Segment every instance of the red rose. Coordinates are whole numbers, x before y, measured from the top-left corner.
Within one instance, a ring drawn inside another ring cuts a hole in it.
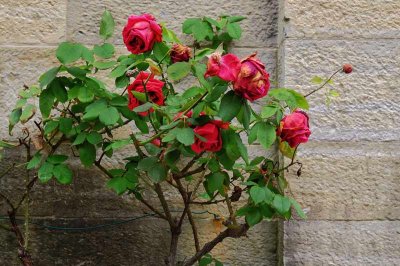
[[[213,53],[210,57],[207,64],[207,70],[204,76],[205,77],[213,76],[217,76],[222,79],[226,81],[235,81],[238,75],[240,68],[240,61],[235,55],[231,54],[227,54],[223,56],[218,53]]]
[[[239,94],[243,97],[251,101],[261,98],[267,95],[268,91],[270,87],[269,74],[266,72],[265,67],[256,57],[255,53],[244,59],[241,63],[241,68],[233,87],[234,87],[235,92]]]
[[[294,148],[300,144],[307,142],[311,132],[309,129],[309,117],[305,112],[301,111],[294,111],[294,112],[286,116],[281,120],[279,128],[277,130],[277,135],[281,137],[281,141],[287,141],[290,147]]]
[[[180,44],[174,44],[172,47],[170,54],[171,59],[173,63],[180,62],[188,62],[192,55],[191,52],[191,48]]]
[[[133,15],[129,16],[127,23],[124,28],[122,32],[124,42],[128,50],[134,54],[140,54],[152,50],[154,43],[162,41],[162,31],[161,26],[157,23],[152,15],[148,14],[142,14],[144,15],[137,16]]]
[[[129,100],[128,106],[131,111],[138,106],[142,104],[132,93],[132,91],[140,92],[145,94],[144,84],[146,84],[146,89],[149,99],[154,103],[158,105],[164,105],[164,97],[162,89],[165,83],[161,81],[156,79],[155,80],[153,75],[145,72],[140,72],[133,83],[128,86],[127,88]],[[145,116],[150,112],[154,112],[153,107],[148,111],[139,113],[140,115]],[[147,79],[147,84],[146,82]]]
[[[196,126],[194,129],[194,133],[206,139],[206,142],[196,137],[194,142],[191,147],[194,152],[198,154],[204,151],[216,152],[222,149],[222,139],[220,129],[227,129],[230,124],[220,121],[215,120],[200,126]]]

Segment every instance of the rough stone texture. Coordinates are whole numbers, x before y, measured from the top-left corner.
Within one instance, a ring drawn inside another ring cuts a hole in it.
[[[391,39],[400,37],[400,18],[397,13],[400,8],[400,2],[396,0],[376,0],[378,1],[364,0],[351,1],[341,0],[332,1],[326,0],[300,1],[295,0],[285,0],[285,17],[291,21],[284,30],[289,38],[301,38],[328,39],[381,38],[386,38]]]
[[[296,265],[399,265],[400,252],[399,248],[400,242],[400,221],[306,221],[302,222],[296,221],[286,223],[285,232],[286,237],[285,252],[286,250],[285,265],[289,266]]]
[[[170,0],[162,1],[126,1],[122,0],[92,1],[87,0],[81,1],[75,0],[71,0],[68,4],[67,34],[69,39],[81,42],[86,42],[93,43],[99,42],[98,33],[99,18],[105,7],[113,13],[117,23],[116,32],[121,32],[124,25],[129,14],[151,13],[161,22],[165,22],[168,28],[171,28],[181,36],[181,25],[186,18],[195,17],[207,16],[215,18],[222,14],[233,15],[241,15],[249,18],[242,22],[243,28],[243,38],[236,45],[242,46],[255,47],[276,46],[275,39],[277,32],[276,25],[277,21],[278,1],[269,0],[233,1],[213,1],[212,3],[204,0],[174,1]],[[122,40],[120,35],[116,35],[115,42],[121,44]]]
[[[333,99],[328,108],[325,103],[326,91],[321,91],[309,97],[312,135],[308,144],[299,146],[299,158],[304,165],[300,179],[293,170],[287,175],[294,196],[308,213],[309,221],[295,221],[285,223],[284,259],[286,265],[400,265],[400,258],[398,250],[400,208],[399,187],[399,134],[400,122],[398,115],[400,108],[399,80],[400,45],[399,18],[396,13],[399,8],[399,1],[370,1],[366,0],[348,1],[326,1],[322,0],[308,1],[282,0],[283,9],[279,23],[282,44],[279,50],[282,60],[279,67],[282,86],[297,88],[305,94],[319,87],[310,83],[313,76],[327,77],[345,63],[350,63],[355,67],[351,75],[340,73],[334,78],[333,88],[340,92],[340,97]]]
[[[36,0],[24,0],[18,1],[6,0],[2,0],[0,4],[0,44],[4,43],[9,44],[54,44],[60,42],[65,38],[66,32],[65,26],[66,22],[67,2],[66,0],[50,0],[46,1]]]

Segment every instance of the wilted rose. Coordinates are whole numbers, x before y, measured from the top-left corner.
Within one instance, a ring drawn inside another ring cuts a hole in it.
[[[157,23],[152,15],[148,14],[143,14],[139,16],[133,15],[129,16],[127,23],[124,28],[122,33],[124,42],[128,50],[134,54],[140,54],[152,50],[154,43],[162,41],[162,31],[161,26]]]
[[[281,139],[281,141],[286,141],[290,147],[294,148],[300,144],[307,142],[311,132],[309,128],[309,117],[305,112],[297,110],[290,114],[286,116],[281,120],[279,128],[277,130],[277,134]]]
[[[161,81],[156,79],[155,80],[153,75],[145,72],[140,72],[133,83],[128,86],[127,88],[129,100],[128,106],[131,111],[138,106],[142,104],[133,94],[132,91],[143,93],[147,92],[149,99],[154,103],[158,105],[164,105],[164,97],[162,89],[165,83]],[[150,112],[154,111],[152,107],[149,111],[139,113],[140,115],[145,116]]]
[[[227,54],[223,56],[218,53],[213,53],[210,57],[207,64],[207,70],[204,76],[206,77],[213,76],[217,76],[222,79],[226,81],[235,81],[238,75],[240,68],[240,61],[235,55],[231,54]]]
[[[171,49],[170,56],[173,63],[180,62],[188,62],[192,55],[191,49],[190,47],[179,44],[174,44]]]
[[[269,74],[266,72],[265,67],[256,57],[256,54],[253,54],[243,60],[242,59],[240,71],[236,80],[234,83],[234,88],[235,92],[239,94],[243,97],[251,101],[261,98],[267,95],[268,91],[270,87]]]

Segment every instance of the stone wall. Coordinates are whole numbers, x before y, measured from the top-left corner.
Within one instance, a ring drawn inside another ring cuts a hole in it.
[[[296,88],[305,93],[316,87],[309,82],[314,75],[327,76],[345,63],[352,63],[355,71],[350,75],[340,75],[333,81],[340,94],[327,108],[323,92],[310,97],[312,134],[310,142],[300,148],[299,157],[304,164],[303,175],[298,179],[294,173],[289,175],[291,188],[295,196],[308,211],[308,221],[285,222],[285,265],[400,265],[400,259],[400,151],[400,120],[398,115],[400,110],[400,20],[400,0],[382,0],[378,1],[362,0],[353,1],[339,0],[332,1],[324,0],[303,1],[285,0],[281,19],[282,24],[283,80],[285,86]]]
[[[335,87],[341,94],[327,108],[324,93],[317,93],[310,98],[312,135],[309,143],[301,146],[299,158],[304,164],[302,177],[298,178],[292,173],[288,174],[292,192],[307,211],[309,219],[305,221],[295,220],[284,224],[284,242],[280,243],[282,228],[278,223],[263,223],[254,228],[246,239],[224,241],[212,254],[228,265],[274,265],[283,259],[286,265],[400,265],[400,153],[399,149],[400,73],[400,2],[396,0],[335,0],[314,0],[310,1],[290,0],[209,1],[201,0],[160,1],[92,0],[22,0],[18,1],[2,0],[0,6],[0,137],[7,138],[7,115],[17,98],[16,93],[23,84],[30,84],[44,71],[57,63],[54,54],[57,43],[65,40],[82,42],[89,45],[97,43],[98,20],[105,7],[111,10],[116,20],[119,33],[128,14],[149,12],[178,32],[184,18],[206,15],[212,17],[220,14],[245,15],[243,39],[233,45],[234,52],[243,55],[258,50],[274,80],[278,80],[281,86],[292,87],[306,93],[316,87],[309,82],[313,76],[327,76],[345,63],[352,63],[355,69],[352,75],[339,75],[335,80]],[[150,217],[121,225],[88,232],[76,232],[45,230],[33,226],[31,248],[37,265],[160,265],[169,244],[168,227],[163,221]],[[127,197],[120,198],[104,186],[105,180],[96,170],[76,167],[74,183],[68,187],[50,183],[36,187],[32,199],[32,216],[37,223],[69,227],[81,227],[114,223],[142,214],[147,210]],[[15,255],[16,246],[14,235],[0,231],[0,265],[19,265]],[[220,228],[208,214],[198,214],[197,219],[200,225],[202,244],[212,237],[204,233],[210,231],[216,234]],[[0,190],[13,197],[17,197],[16,189],[23,181],[17,172],[0,180]],[[180,247],[181,256],[190,253],[192,241],[190,228],[185,227]],[[6,155],[14,161],[22,159],[23,153],[15,152]],[[124,52],[120,37],[117,33],[113,41]],[[6,206],[0,201],[0,215],[5,214]],[[283,256],[277,251],[278,247],[284,251]],[[7,167],[3,160],[1,168]],[[168,199],[174,200],[171,192]],[[255,145],[254,152],[260,152]]]

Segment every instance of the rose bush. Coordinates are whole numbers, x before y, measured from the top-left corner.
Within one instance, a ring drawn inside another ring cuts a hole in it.
[[[120,195],[129,194],[142,203],[157,217],[166,221],[170,227],[171,245],[169,254],[165,261],[167,265],[192,265],[198,261],[203,265],[213,262],[222,264],[208,253],[226,237],[238,238],[244,236],[249,229],[263,220],[290,219],[294,213],[305,219],[303,209],[292,197],[285,194],[288,185],[283,173],[290,167],[301,167],[301,163],[295,159],[295,152],[299,144],[307,142],[311,134],[308,115],[304,111],[310,109],[306,97],[292,89],[282,88],[270,89],[270,79],[266,69],[269,62],[262,62],[254,53],[241,60],[236,55],[227,53],[225,49],[230,42],[240,38],[242,31],[239,23],[245,17],[233,16],[221,16],[216,20],[208,17],[186,19],[181,30],[193,38],[193,47],[185,46],[177,36],[163,24],[159,24],[150,14],[130,15],[122,33],[124,42],[130,54],[115,56],[114,46],[107,40],[113,35],[115,23],[110,13],[105,10],[100,25],[100,32],[103,42],[91,48],[79,43],[63,42],[57,47],[56,56],[61,63],[40,76],[38,83],[23,89],[19,94],[19,99],[9,118],[10,135],[17,123],[35,122],[36,132],[30,132],[26,138],[20,138],[17,146],[24,145],[28,152],[26,167],[36,177],[28,184],[33,184],[38,180],[44,183],[54,179],[63,184],[73,183],[73,174],[69,165],[71,158],[58,148],[62,144],[69,145],[85,167],[97,167],[108,179],[106,185]],[[211,242],[201,244],[191,210],[200,205],[208,206],[218,204],[225,207],[224,230]],[[196,252],[179,263],[177,256],[177,246],[182,226],[187,217],[192,228]],[[265,155],[249,157],[248,144],[257,144],[258,149],[278,149],[292,161],[286,165]],[[163,191],[169,185],[181,199],[181,211],[175,218],[171,211],[169,203]],[[114,156],[122,147],[129,147],[129,152],[115,169],[106,169],[103,161]],[[31,265],[28,248],[21,244],[20,259],[26,265]],[[113,131],[123,127],[130,132],[129,138],[114,138]],[[149,201],[144,190],[153,190],[160,201],[159,205]],[[105,71],[116,83],[108,84],[100,80],[98,73]],[[306,96],[321,89],[331,81],[332,75],[327,81],[316,81],[323,84]],[[18,234],[18,227],[13,223],[19,243],[23,243],[22,234]],[[179,82],[190,75],[192,81],[180,86]],[[261,110],[254,109],[253,101],[262,105]],[[349,74],[351,66],[342,70]],[[2,142],[2,146],[12,146]]]

